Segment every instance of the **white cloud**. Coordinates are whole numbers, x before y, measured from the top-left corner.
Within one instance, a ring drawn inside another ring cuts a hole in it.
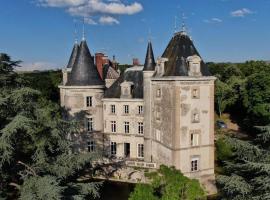
[[[243,9],[236,10],[231,12],[231,16],[234,17],[245,17],[247,15],[253,14],[254,12],[246,8],[241,8]]]
[[[18,71],[28,71],[41,70],[39,71],[46,70],[50,70],[54,69],[61,68],[61,66],[59,66],[53,63],[40,61],[38,62],[32,62],[34,63],[28,62],[24,62],[20,65],[23,67],[17,68]]]
[[[39,5],[40,5],[48,7],[62,7],[77,6],[81,5],[87,2],[87,0],[38,0]]]
[[[222,19],[218,18],[210,18],[212,19],[207,19],[203,21],[206,23],[211,23],[216,24],[217,23],[221,23],[224,21]]]
[[[96,23],[92,18],[88,17],[85,17],[84,20],[85,23],[91,25],[97,25],[97,21]]]
[[[86,4],[78,6],[72,7],[71,7],[67,10],[71,15],[76,16],[89,16],[97,14],[103,14],[122,15],[132,15],[137,13],[143,10],[142,4],[136,2],[132,3],[134,4],[126,5],[122,3],[112,2],[106,3],[100,0],[89,0]]]
[[[99,22],[104,25],[109,25],[120,24],[120,22],[116,19],[110,16],[102,16],[101,18],[100,16]]]
[[[104,15],[108,17],[107,18],[101,17],[100,20],[102,24],[119,24],[119,21],[112,16],[117,15],[132,15],[140,12],[143,10],[143,6],[137,2],[126,4],[128,3],[122,3],[121,0],[35,0],[39,3],[37,4],[46,7],[56,7],[63,8],[71,15],[77,17],[84,17],[89,18],[88,23],[92,25],[98,24],[93,20],[93,17],[99,17]],[[110,20],[113,22],[106,22]],[[110,19],[108,18],[110,15]]]

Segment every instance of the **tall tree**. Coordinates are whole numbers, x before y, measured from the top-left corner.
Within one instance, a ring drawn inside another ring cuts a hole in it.
[[[78,178],[87,170],[89,175],[91,175],[92,163],[96,156],[92,154],[70,154],[71,143],[67,138],[68,135],[78,132],[78,127],[76,122],[68,122],[62,119],[61,114],[61,108],[56,104],[44,99],[39,91],[10,82],[9,75],[16,75],[12,68],[6,67],[2,68],[1,75],[3,82],[0,93],[0,190],[0,196],[7,197],[8,192],[12,192],[12,198],[17,198],[17,193],[22,200],[37,199],[82,199],[88,197],[99,197],[98,191],[100,183],[80,181]],[[9,60],[10,64],[14,62]]]
[[[227,138],[226,143],[230,145],[233,152],[233,159],[230,159],[225,162],[225,174],[218,176],[217,182],[221,193],[222,199],[239,200],[249,199],[252,200],[265,200],[270,199],[270,178],[269,180],[270,172],[270,150],[269,146],[270,140],[270,126],[256,128],[260,131],[259,132],[256,137],[256,139],[251,142],[249,141],[245,141],[234,138]]]

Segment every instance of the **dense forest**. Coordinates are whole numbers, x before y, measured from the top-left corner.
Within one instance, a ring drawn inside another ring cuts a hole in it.
[[[71,141],[67,140],[69,133],[78,131],[78,122],[68,122],[61,117],[62,109],[59,105],[59,91],[58,86],[61,82],[61,71],[55,71],[24,73],[16,73],[15,69],[20,66],[20,61],[13,61],[7,54],[0,54],[0,186],[0,199],[20,199],[24,200],[33,199],[91,199],[99,197],[102,186],[102,182],[80,180],[81,175],[87,172],[91,176],[93,172],[93,161],[99,158],[99,155],[87,154],[70,154]],[[218,194],[215,199],[234,200],[263,200],[270,199],[270,86],[270,65],[262,61],[250,61],[237,64],[229,63],[208,63],[211,73],[217,77],[215,92],[215,98],[216,120],[231,121],[239,126],[239,130],[221,129],[216,129],[216,167]],[[175,169],[163,166],[157,173],[148,174],[153,183],[146,185],[138,184],[130,196],[130,200],[153,199],[171,200],[184,199],[205,199],[205,193],[196,181],[188,179]]]

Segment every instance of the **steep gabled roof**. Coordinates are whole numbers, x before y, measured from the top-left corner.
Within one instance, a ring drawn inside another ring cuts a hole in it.
[[[77,42],[76,42],[73,47],[73,49],[68,63],[67,68],[72,68],[74,64],[79,51],[79,46]]]
[[[200,55],[198,52],[189,36],[183,31],[176,33],[169,43],[167,47],[162,56],[162,57],[170,59],[165,63],[165,71],[164,76],[188,76],[188,68],[187,61],[186,59],[190,56],[196,55],[200,57]],[[201,72],[203,76],[211,76],[211,75],[208,68],[202,60],[201,67]]]
[[[90,53],[89,49],[85,40],[83,40],[80,45],[79,51],[77,56],[75,60],[75,62],[68,80],[67,85],[72,86],[83,86],[100,85],[104,85],[104,83],[99,74],[95,65],[94,66],[94,61]]]
[[[151,42],[149,41],[148,45],[147,50],[145,61],[145,62],[144,66],[143,71],[154,71],[156,66],[154,55]]]
[[[139,99],[143,99],[143,70],[142,72],[143,67],[141,67],[135,66],[137,67],[132,67],[128,69],[122,74],[118,80],[116,80],[114,84],[109,88],[105,91],[104,99],[105,98],[120,98],[121,94],[121,83],[125,82],[124,81],[133,83],[132,90],[132,98]]]

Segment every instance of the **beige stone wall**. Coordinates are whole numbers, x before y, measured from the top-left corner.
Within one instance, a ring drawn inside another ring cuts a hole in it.
[[[60,90],[60,94],[61,106],[65,108],[68,112],[70,119],[75,119],[81,122],[82,132],[81,134],[73,135],[72,139],[74,142],[75,151],[83,152],[87,150],[87,142],[91,140],[95,140],[97,146],[102,146],[103,139],[103,107],[102,100],[104,93],[104,86],[59,86]],[[90,133],[86,131],[86,120],[87,116],[93,118],[93,129],[94,131]],[[86,100],[87,95],[92,97],[92,107],[87,107]]]
[[[124,157],[124,143],[130,143],[130,158],[133,159],[139,158],[137,156],[137,144],[144,144],[144,135],[138,133],[138,122],[144,122],[143,114],[138,114],[138,106],[144,106],[143,99],[103,99],[103,107],[104,119],[103,117],[104,125],[104,131],[107,142],[117,142],[117,157]],[[129,122],[130,124],[129,133],[125,133],[124,128],[124,122]],[[111,121],[116,121],[116,133],[113,133],[111,129]],[[124,114],[124,105],[129,105],[129,114]],[[111,105],[115,105],[115,114],[112,114],[111,109]]]
[[[159,164],[173,165],[188,176],[198,178],[207,175],[214,175],[214,79],[213,77],[185,78],[173,77],[170,79],[163,78],[153,79],[152,82],[152,133],[154,142],[152,144],[152,154],[154,159],[153,161]],[[196,172],[191,172],[191,160],[195,157],[199,158],[199,170]],[[199,146],[191,146],[191,133],[194,132],[199,133]],[[197,122],[193,122],[193,115],[195,112],[200,120]],[[193,98],[193,94],[194,89],[199,91],[197,96]],[[157,90],[161,91],[160,97],[157,97]]]

